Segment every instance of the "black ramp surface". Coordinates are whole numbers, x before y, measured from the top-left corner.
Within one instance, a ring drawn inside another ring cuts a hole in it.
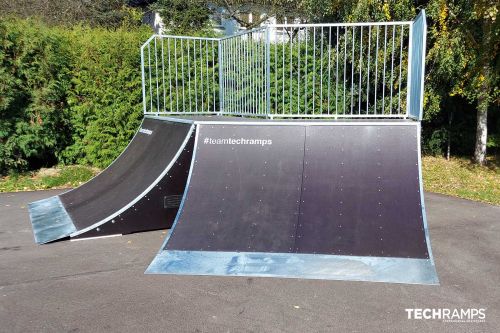
[[[189,187],[183,209],[167,244],[167,248],[180,250],[293,252],[295,232],[297,222],[302,178],[305,128],[300,126],[287,127],[277,126],[213,125],[199,125],[199,130],[197,148]],[[253,143],[242,140],[260,140],[268,143]],[[222,143],[230,139],[239,141],[232,143]]]
[[[424,230],[419,188],[419,176],[417,136],[418,126],[414,123],[407,125],[317,126],[307,126],[304,176],[302,194],[301,217],[297,232],[295,252],[364,256],[429,258]]]
[[[72,238],[78,238],[95,237],[105,235],[124,234],[141,231],[170,228],[176,216],[186,184],[192,155],[192,151],[194,143],[194,130],[185,147],[165,175],[143,196],[131,206],[111,219],[111,223],[104,223],[97,228],[93,228]]]
[[[105,219],[124,207],[149,187],[158,177],[175,156],[189,132],[190,124],[168,122],[154,119],[145,118],[140,130],[119,158],[99,175],[79,188],[60,195],[61,200],[78,230],[86,228],[101,220]]]
[[[427,284],[438,284],[434,263],[428,249],[424,212],[421,202],[419,171],[419,123],[354,123],[338,122],[329,124],[286,123],[282,125],[199,124],[191,176],[185,196],[171,234],[149,267],[146,273],[283,277]],[[232,143],[242,138],[272,140],[272,145],[245,145]]]
[[[135,136],[125,150],[108,168],[85,184],[75,189],[57,196],[31,203],[29,209],[36,243],[45,243],[70,236],[74,238],[92,237],[135,232],[170,227],[174,219],[180,203],[187,179],[194,141],[194,125],[151,118],[145,118]]]

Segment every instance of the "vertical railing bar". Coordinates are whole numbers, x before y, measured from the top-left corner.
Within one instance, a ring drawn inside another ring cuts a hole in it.
[[[258,69],[260,64],[259,63],[259,40],[258,40],[259,37],[257,33],[255,33],[257,37],[258,38],[254,40],[253,51],[253,60],[255,64],[254,69],[254,83],[253,81],[254,89],[254,114],[257,115],[259,114],[259,98],[260,94],[259,89],[259,73]]]
[[[233,88],[233,66],[232,61],[233,57],[232,50],[233,39],[228,39],[227,52],[227,73],[224,74],[227,75],[228,85],[226,92],[226,94],[228,98],[228,108],[227,112],[230,113],[234,112],[233,105],[233,92],[232,94]]]
[[[171,70],[172,72],[171,65],[171,45],[170,47],[171,42],[171,38],[169,38],[167,39],[168,45],[168,57],[169,75],[169,89],[170,95],[169,93],[170,105],[170,112],[173,112],[172,93],[172,75]]]
[[[312,114],[316,113],[315,112],[315,88],[316,68],[316,27],[313,27],[313,79],[312,90],[313,88],[312,95]]]
[[[290,110],[290,114],[294,113],[293,112],[292,105],[293,105],[292,98],[293,95],[292,90],[292,79],[293,81],[292,74],[292,56],[293,44],[292,46],[293,38],[293,32],[292,28],[290,28],[290,32],[289,39],[290,39],[289,44],[290,51],[289,56],[290,54],[289,63],[290,74],[289,91],[289,98]]]
[[[400,42],[400,54],[399,73],[399,79],[398,98],[398,115],[402,114],[401,113],[401,89],[402,75],[403,57],[403,45],[404,25],[401,25]]]
[[[263,85],[265,79],[264,76],[264,44],[262,41],[262,34],[259,30],[258,34],[259,46],[259,67],[258,65],[257,69],[259,72],[260,77],[259,78],[259,115],[264,113],[265,111],[262,106],[262,102],[264,99],[264,87],[265,89],[264,83]]]
[[[254,110],[254,114],[258,115],[260,111],[259,108],[259,99],[260,95],[259,86],[259,82],[260,78],[258,69],[260,65],[259,58],[259,38],[258,33],[255,33],[257,37],[257,38],[254,42],[254,46],[253,55],[255,64],[254,71],[255,74],[254,79],[254,86],[255,98],[254,103],[255,105]]]
[[[182,72],[181,70],[182,76],[182,102],[183,108],[182,112],[184,112],[186,111],[185,104],[185,84],[184,65],[184,50],[183,41],[182,38],[180,42],[181,48],[181,66]]]
[[[249,101],[249,113],[251,114],[255,113],[255,99],[253,87],[254,87],[254,76],[255,72],[254,70],[255,64],[254,66],[253,51],[253,42],[254,42],[253,38],[253,34],[250,34],[249,37],[248,45],[247,56],[246,56],[249,69],[248,74]]]
[[[150,43],[148,43],[148,63],[149,77],[149,81],[150,99],[150,112],[153,112],[153,105],[152,100],[153,102],[152,95],[152,81],[151,68],[151,64],[150,47]]]
[[[263,84],[265,79],[264,74],[264,51],[263,53],[264,48],[264,44],[262,41],[262,33],[260,32],[258,33],[259,43],[259,54],[260,64],[257,69],[258,69],[260,75],[259,82],[259,114],[263,114],[265,110],[264,110],[262,106],[262,102],[264,99],[264,84]]]
[[[406,116],[407,117],[412,114],[410,112],[411,94],[411,88],[412,82],[411,77],[412,75],[411,66],[413,55],[412,56],[413,50],[413,32],[414,22],[412,22],[409,27],[409,32],[408,53],[408,57],[407,78],[407,88],[406,86],[407,94]]]
[[[376,28],[376,46],[375,65],[375,72],[374,91],[374,113],[376,116],[377,112],[377,94],[378,88],[377,90],[378,78],[378,60],[379,42],[379,38],[380,30],[378,25]]]
[[[224,51],[224,47],[222,46],[225,41],[219,41],[221,40],[217,41],[217,56],[219,68],[219,113],[224,112],[224,75],[221,73],[224,73]],[[214,67],[214,73],[215,71],[215,65]]]
[[[248,68],[247,60],[245,56],[245,52],[248,42],[248,35],[243,35],[245,36],[241,36],[241,62],[242,66],[241,83],[242,105],[242,112],[247,113],[248,113],[248,95],[246,92],[246,80],[247,76]]]
[[[236,62],[238,65],[236,69],[236,76],[238,79],[234,82],[236,86],[235,92],[236,94],[236,112],[241,112],[243,111],[241,105],[241,91],[239,87],[241,83],[241,62],[240,64],[241,56],[240,48],[241,46],[241,40],[242,36],[239,36],[235,38],[236,54],[237,55]]]
[[[284,115],[285,107],[285,39],[286,27],[283,27],[284,31],[282,35],[282,75],[283,73],[282,78],[283,79],[282,86],[282,112]]]
[[[367,86],[366,101],[366,114],[369,114],[369,88],[370,74],[370,70],[371,50],[371,26],[369,26],[368,35],[368,55],[367,74],[367,83],[366,88]]]
[[[201,64],[203,64],[203,60],[201,57],[200,64],[200,81],[199,83],[198,80],[198,72],[197,74],[198,60],[197,62],[198,55],[196,52],[196,40],[193,40],[193,47],[194,75],[194,83],[195,99],[196,103],[195,108],[196,106],[196,112],[201,112],[198,109],[198,105],[200,104],[198,101],[198,86],[200,82],[203,83],[203,72],[201,72]],[[202,113],[203,111],[203,86],[202,84],[201,95],[201,111]],[[200,45],[200,55],[203,54],[201,48],[201,42]]]
[[[301,55],[300,42],[300,28],[298,28],[297,31],[297,36],[296,40],[297,48],[297,114],[300,115],[300,59]]]
[[[248,114],[256,114],[256,105],[255,84],[256,80],[255,75],[256,74],[255,67],[256,62],[254,56],[254,37],[253,33],[248,35],[248,49],[246,53],[246,58],[248,65],[249,70],[248,71],[248,80],[249,102],[249,109]]]
[[[362,67],[363,69],[362,62],[363,40],[363,26],[361,26],[360,29],[360,50],[359,69],[360,73],[359,74],[358,94],[358,114],[361,114],[361,102],[362,82]]]
[[[393,81],[394,71],[394,64],[395,44],[395,36],[396,26],[393,26],[392,28],[393,32],[392,41],[392,45],[391,64],[391,68],[390,95],[390,114],[392,114],[393,109],[392,105],[393,97],[393,89],[394,85]]]
[[[275,91],[275,97],[274,95],[275,101],[275,108],[274,112],[278,115],[278,91],[277,93],[278,87],[278,74],[277,55],[277,50],[279,42],[278,39],[278,30],[276,27],[274,30],[274,54],[275,66],[274,71]]]
[[[144,52],[144,46],[140,48],[141,62],[141,80],[142,85],[143,109],[143,110],[144,115],[147,111],[146,101],[145,84],[145,71]]]
[[[347,63],[347,46],[348,30],[348,26],[344,27],[344,67],[343,86],[343,115],[347,114],[346,113],[346,89],[347,83],[346,79]]]
[[[331,26],[329,27],[328,40],[328,84],[327,88],[328,92],[328,99],[327,97],[328,103],[328,114],[330,114],[330,108],[331,110],[330,102],[331,80],[331,36],[332,38],[331,31]]]
[[[240,81],[241,75],[240,76],[241,71],[241,67],[240,63],[241,55],[240,51],[241,43],[241,38],[243,38],[243,36],[239,36],[234,38],[235,54],[236,56],[234,64],[235,64],[235,71],[236,77],[234,81],[235,87],[234,94],[235,92],[236,104],[236,112],[240,113],[244,111],[242,109],[241,98],[241,88],[240,90],[241,83],[241,79]]]
[[[259,83],[259,90],[260,94],[259,103],[259,115],[264,114],[265,112],[262,101],[265,101],[265,90],[264,92],[265,86],[264,84],[265,80],[265,72],[264,74],[265,66],[265,58],[264,49],[265,43],[264,45],[262,36],[263,38],[261,31],[258,32],[259,44],[259,53],[260,63],[258,67],[257,68],[259,72],[260,76]]]
[[[159,113],[159,89],[159,84],[158,65],[158,60],[157,41],[157,37],[155,37],[154,39],[154,43],[155,61],[155,71],[156,87],[156,91],[157,109],[157,113]]]
[[[187,71],[188,91],[188,96],[189,112],[192,112],[192,103],[191,84],[191,62],[190,57],[191,59],[190,52],[190,48],[189,39],[186,40],[187,48]]]
[[[338,78],[339,58],[339,54],[338,50],[339,42],[339,28],[337,25],[336,30],[337,30],[336,33],[336,83],[335,102],[335,112],[337,116],[338,114]]]
[[[256,42],[254,39],[253,52],[253,57],[255,65],[254,70],[254,97],[255,95],[254,104],[254,114],[258,115],[259,111],[259,91],[258,87],[259,79],[259,73],[258,69],[259,65],[258,56],[259,50],[258,35],[256,32],[257,38]]]
[[[214,40],[211,40],[212,54],[212,84],[213,104],[213,108],[214,114],[216,111],[216,93],[215,95],[216,89],[215,70],[215,45]]]
[[[270,98],[270,83],[271,85],[270,72],[270,32],[269,27],[266,27],[265,34],[266,34],[265,53],[266,59],[265,63],[266,67],[266,90],[265,88],[266,94],[266,112],[268,117],[269,117],[271,113]]]
[[[248,68],[249,68],[247,82],[249,99],[248,106],[248,112],[249,114],[253,114],[254,110],[254,106],[253,85],[253,69],[252,71],[253,66],[252,51],[253,36],[251,33],[248,35],[247,48],[247,49],[245,53],[245,56]]]
[[[246,66],[245,79],[245,94],[247,97],[246,108],[246,112],[250,114],[252,113],[252,109],[251,80],[251,66],[250,61],[249,50],[251,43],[251,35],[249,34],[246,41],[244,51],[244,57]]]
[[[205,100],[204,99],[204,95],[203,72],[203,55],[202,40],[199,40],[200,60],[200,80],[201,100],[201,112],[204,112],[204,104]]]
[[[353,110],[354,102],[353,104],[354,86],[354,73],[355,63],[354,59],[355,53],[355,45],[354,47],[355,41],[355,28],[354,26],[352,27],[353,31],[352,48],[351,71],[351,106],[350,104],[351,115],[353,114]]]
[[[240,63],[241,56],[240,55],[240,47],[242,35],[237,37],[235,37],[234,41],[235,53],[236,57],[234,62],[235,68],[235,74],[236,74],[234,82],[235,87],[234,91],[236,104],[236,112],[242,112],[241,106],[240,83],[240,77],[241,79],[240,72],[241,68]]]
[[[261,99],[261,114],[264,115],[266,114],[267,103],[266,99],[267,91],[266,93],[267,88],[266,77],[266,51],[265,34],[263,29],[260,33],[261,49],[261,65],[260,69],[261,73],[261,84],[260,82],[262,98]]]
[[[383,79],[382,98],[382,110],[381,114],[384,115],[385,113],[385,81],[386,63],[387,43],[387,26],[384,26],[384,58],[383,63],[384,67],[383,72]]]
[[[245,71],[246,69],[245,64],[244,51],[245,43],[244,41],[245,35],[238,36],[239,40],[238,60],[239,68],[239,73],[238,77],[239,85],[239,89],[240,111],[242,113],[246,113],[246,104],[245,81]]]
[[[305,91],[305,95],[304,93],[305,99],[305,114],[307,114],[308,108],[308,98],[307,100],[308,94],[308,79],[309,81],[308,74],[308,27],[306,27],[305,30],[305,75],[305,85],[304,83]]]
[[[198,109],[198,92],[197,88],[198,84],[197,73],[197,63],[196,44],[196,40],[193,40],[193,50],[194,74],[194,78],[195,98],[195,112],[199,112]]]
[[[161,38],[161,46],[162,52],[161,50],[162,66],[161,64],[162,70],[162,78],[163,96],[163,112],[166,112],[166,89],[165,82],[164,55],[164,40],[165,39]]]
[[[320,35],[321,39],[320,48],[321,46],[320,55],[320,102],[320,114],[324,113],[323,112],[323,54],[324,34],[324,30],[322,25],[321,28],[321,33]]]
[[[230,113],[231,111],[231,100],[230,91],[231,87],[230,78],[230,68],[231,70],[230,63],[230,56],[231,58],[230,49],[230,45],[231,41],[229,38],[228,40],[224,40],[224,55],[225,53],[224,70],[223,75],[225,78],[224,102],[225,112]]]
[[[210,93],[209,74],[209,68],[208,64],[209,64],[208,60],[209,56],[208,49],[208,42],[209,41],[205,40],[205,45],[206,63],[206,77],[207,95],[207,111],[210,111]]]
[[[174,39],[174,44],[175,62],[175,80],[176,88],[175,86],[176,96],[176,112],[179,112],[179,104],[178,97],[179,99],[178,84],[178,64],[177,45],[177,41],[178,40]]]

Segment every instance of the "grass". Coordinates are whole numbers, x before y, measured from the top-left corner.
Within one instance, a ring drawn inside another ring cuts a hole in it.
[[[423,173],[425,190],[492,204],[500,205],[500,166],[492,160],[487,166],[479,166],[472,163],[466,158],[453,158],[448,161],[441,157],[424,156],[423,161]],[[0,178],[0,192],[20,191],[59,188],[69,188],[81,185],[98,173],[98,169],[82,166],[64,166],[48,169],[42,169],[36,172],[20,175],[9,176]]]
[[[423,159],[423,169],[424,187],[426,191],[434,192],[497,205],[500,205],[500,168],[498,161],[490,160],[487,166],[479,166],[464,158],[451,158],[449,161],[441,157],[424,156]]]
[[[74,165],[76,166],[64,166],[47,169],[41,169],[36,172],[32,172],[24,174],[6,176],[0,178],[0,192],[9,192],[35,190],[48,189],[70,188],[78,186],[87,181],[98,173],[98,169],[85,166]]]

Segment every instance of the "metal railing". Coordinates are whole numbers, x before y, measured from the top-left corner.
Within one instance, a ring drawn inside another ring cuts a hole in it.
[[[220,112],[224,114],[264,116],[268,115],[268,104],[269,98],[266,87],[266,81],[268,77],[267,66],[269,59],[267,59],[269,43],[267,39],[268,36],[266,27],[245,32],[221,39],[219,45],[222,79],[220,85],[221,98]]]
[[[153,35],[141,48],[142,80],[144,114],[212,114],[219,112],[219,58],[219,39],[215,38],[185,37],[181,36]]]
[[[421,121],[422,115],[426,25],[424,11],[412,22],[347,23],[343,24],[276,24],[222,38],[213,38],[154,35],[141,48],[144,114],[217,114],[273,117],[394,118],[413,118]]]

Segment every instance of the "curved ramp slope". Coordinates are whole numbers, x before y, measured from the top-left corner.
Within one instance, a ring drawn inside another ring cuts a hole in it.
[[[122,234],[170,227],[175,217],[186,182],[192,153],[194,138],[192,125],[149,118],[145,118],[139,130],[123,153],[106,169],[90,181],[75,189],[57,196],[35,202],[28,205],[36,243],[45,243],[66,237],[78,238],[95,237],[117,234]]]
[[[411,122],[363,123],[352,122],[324,123],[278,123],[255,126],[244,124],[201,124],[197,127],[197,137],[191,172],[182,204],[170,235],[146,273],[210,275],[263,276],[434,284],[438,282],[432,257],[426,224],[420,171],[419,124]]]

